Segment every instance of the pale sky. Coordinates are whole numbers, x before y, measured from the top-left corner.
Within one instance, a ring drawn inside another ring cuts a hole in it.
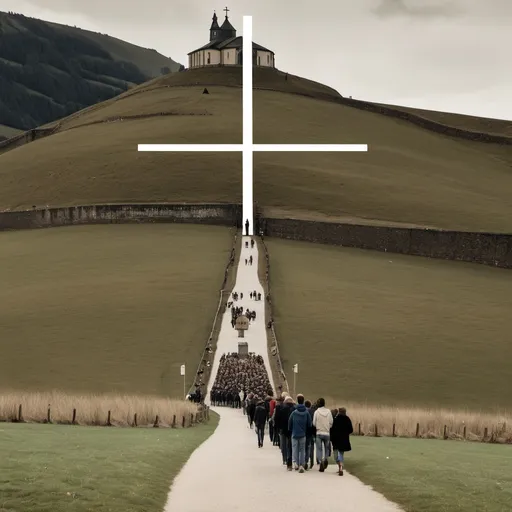
[[[20,12],[26,15],[106,33],[144,47],[152,48],[187,66],[187,53],[208,42],[212,15],[215,8],[222,24],[227,1],[231,22],[242,36],[242,15],[253,15],[254,41],[274,51],[276,55],[276,66],[281,70],[329,85],[345,96],[371,101],[512,120],[512,0],[235,0],[146,0],[0,0],[0,10]]]

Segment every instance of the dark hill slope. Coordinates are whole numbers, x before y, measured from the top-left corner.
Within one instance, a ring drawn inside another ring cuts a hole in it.
[[[332,218],[379,224],[409,224],[450,229],[512,232],[512,205],[509,192],[512,188],[512,146],[470,141],[425,129],[406,120],[376,113],[348,104],[333,90],[320,84],[274,71],[255,68],[254,78],[254,137],[256,143],[368,143],[369,153],[300,153],[296,154],[260,153],[255,154],[255,199],[261,207],[274,214],[308,218]],[[230,203],[241,201],[241,155],[234,153],[137,153],[137,143],[238,143],[242,141],[241,68],[216,68],[186,71],[155,79],[115,98],[76,113],[58,123],[54,134],[0,154],[0,208],[20,209],[50,205],[57,206],[112,202],[207,202]],[[207,85],[210,95],[201,94]]]
[[[0,13],[0,125],[27,130],[63,117],[91,105],[116,96],[136,84],[140,84],[158,75],[178,70],[179,64],[151,50],[141,48],[108,36],[14,14]]]

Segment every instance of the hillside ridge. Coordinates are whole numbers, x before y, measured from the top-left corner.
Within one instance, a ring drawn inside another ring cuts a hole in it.
[[[164,74],[178,71],[182,66],[171,59],[159,54],[154,50],[145,49],[110,36],[25,16],[21,14],[0,12],[0,116],[1,134],[11,135],[8,129],[29,130],[64,117],[88,106],[111,98],[137,85]]]
[[[506,145],[512,145],[512,122],[502,120],[424,110],[370,102],[344,97],[336,90],[323,84],[275,69],[255,68],[254,77],[254,89],[271,91],[304,96],[315,99],[337,103],[346,106],[406,121],[424,129],[452,137],[479,142]],[[59,120],[58,124],[51,124],[54,129],[51,133],[56,133],[65,128],[66,123],[94,110],[100,109],[109,104],[127,99],[136,94],[141,94],[171,87],[208,87],[217,86],[242,88],[241,66],[202,68],[175,73],[156,78],[134,87],[129,90],[101,103],[94,104]],[[30,137],[20,134],[0,143],[0,151],[4,152],[20,145],[19,141],[25,137],[28,143]],[[166,115],[163,111],[152,115]]]

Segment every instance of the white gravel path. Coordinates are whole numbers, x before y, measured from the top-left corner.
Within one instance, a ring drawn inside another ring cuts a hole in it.
[[[398,512],[400,508],[346,472],[341,478],[332,464],[322,474],[316,469],[304,473],[288,472],[282,464],[279,449],[271,445],[267,433],[263,449],[258,449],[255,431],[249,428],[247,420],[240,409],[217,407],[212,409],[220,415],[220,423],[214,434],[195,451],[173,482],[164,512],[261,512],[265,510],[300,512]],[[258,278],[258,264],[257,245],[253,250],[245,248],[245,241],[251,237],[243,237],[235,290],[244,293],[244,298],[238,304],[256,311],[256,319],[250,326],[245,339],[249,344],[249,350],[263,356],[272,385],[273,383],[269,365],[264,314],[264,293]],[[213,385],[221,354],[239,350],[237,332],[231,326],[231,313],[229,308],[224,315],[208,391]],[[248,293],[253,290],[262,293],[262,302],[252,301]],[[254,260],[252,266],[245,265],[245,260],[252,253]],[[350,452],[347,456],[347,463],[350,467]]]

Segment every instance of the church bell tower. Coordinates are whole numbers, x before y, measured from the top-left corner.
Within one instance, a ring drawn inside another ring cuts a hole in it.
[[[210,41],[214,41],[220,39],[220,27],[218,23],[218,19],[216,14],[214,10],[214,13],[210,30]]]

